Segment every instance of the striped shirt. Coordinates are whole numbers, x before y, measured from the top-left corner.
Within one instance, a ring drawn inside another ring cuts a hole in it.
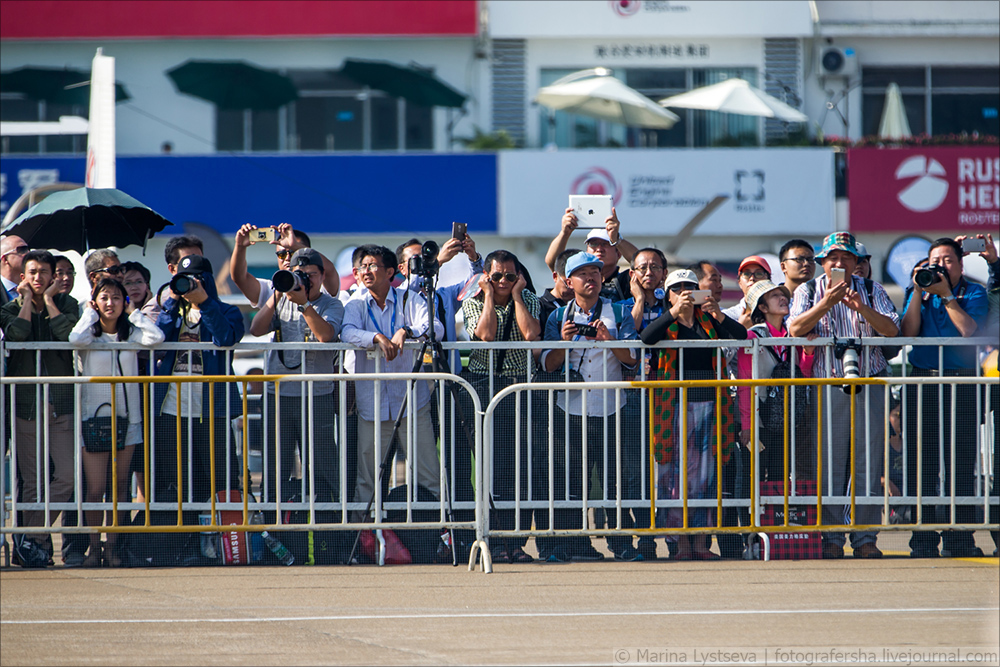
[[[500,341],[506,326],[508,318],[515,318],[511,323],[509,341],[525,341],[516,321],[514,300],[511,298],[506,307],[494,305],[497,322],[495,340]],[[520,349],[518,350],[509,350],[504,357],[501,375],[526,378],[528,367],[528,350]],[[483,312],[484,302],[481,298],[470,298],[462,302],[462,306],[465,328],[472,340],[479,340],[474,333]],[[487,374],[491,372],[489,351],[480,349],[470,352],[468,369],[473,373]],[[529,314],[537,320],[541,303],[536,295],[525,288],[522,292],[522,298]],[[498,351],[494,351],[493,364],[495,362]]]
[[[862,337],[875,337],[879,335],[872,326],[859,314],[842,302],[833,306],[817,323],[814,330],[819,337],[855,338]],[[894,305],[881,285],[874,281],[872,292],[874,304],[870,300],[863,279],[852,275],[851,289],[859,294],[862,301],[879,313],[888,317],[898,326],[899,318]],[[829,285],[825,273],[814,279],[815,291],[810,300],[809,283],[802,284],[795,291],[788,318],[789,323],[800,316],[822,300]],[[843,377],[842,361],[832,356],[833,369],[831,374],[827,366],[826,353],[818,351],[814,359],[813,377]],[[860,355],[864,367],[863,376],[870,377],[879,374],[888,366],[880,347],[872,346],[870,357],[870,366],[865,366],[865,354]]]

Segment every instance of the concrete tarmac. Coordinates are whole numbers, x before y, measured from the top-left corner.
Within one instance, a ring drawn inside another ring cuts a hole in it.
[[[807,664],[904,664],[902,651],[937,651],[941,662],[920,658],[921,664],[996,664],[1000,646],[1000,588],[996,558],[916,560],[888,555],[881,561],[774,561],[538,563],[496,566],[491,575],[448,566],[255,567],[168,569],[6,569],[0,572],[0,665],[74,664],[78,665],[567,664],[706,664]]]

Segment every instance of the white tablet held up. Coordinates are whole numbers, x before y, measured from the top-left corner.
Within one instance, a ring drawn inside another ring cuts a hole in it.
[[[612,215],[612,195],[569,195],[569,204],[578,220],[578,228],[584,229],[593,228],[605,228],[605,220]]]

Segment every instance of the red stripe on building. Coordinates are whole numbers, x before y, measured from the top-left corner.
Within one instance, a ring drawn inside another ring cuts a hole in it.
[[[220,38],[411,35],[418,36],[473,36],[477,30],[477,0],[346,0],[342,1],[276,0],[235,1],[230,0],[4,0],[1,5],[0,38],[6,40],[174,38]]]

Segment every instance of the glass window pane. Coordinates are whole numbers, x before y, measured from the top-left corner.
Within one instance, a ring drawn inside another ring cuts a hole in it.
[[[934,134],[938,135],[976,132],[995,136],[1000,134],[1000,119],[998,119],[998,107],[1000,107],[1000,95],[993,94],[980,95],[946,94],[944,95],[933,95],[931,102]]]
[[[696,110],[691,113],[694,129],[694,147],[723,146],[759,146],[760,121],[758,117],[711,111]],[[693,82],[694,88],[715,84],[731,78],[741,78],[756,87],[757,75],[755,70],[744,68],[720,68],[718,69],[693,69]]]
[[[926,83],[925,78],[925,69],[921,67],[916,68],[910,67],[865,67],[862,71],[862,87],[880,87],[884,90],[889,83],[894,82],[901,87],[924,87]]]
[[[863,95],[862,110],[862,133],[866,136],[877,134],[881,120],[885,99],[884,93],[867,93]],[[906,94],[902,98],[911,134],[918,135],[926,132],[924,95],[912,95]]]
[[[251,151],[275,151],[279,150],[278,131],[278,110],[273,110],[252,111],[251,128]]]
[[[49,135],[44,138],[43,144],[45,147],[44,152],[49,153],[68,153],[73,152],[74,146],[74,137],[67,135]],[[45,105],[45,111],[43,121],[57,122],[61,116],[74,115],[74,110],[79,110],[68,104],[55,104],[49,103]]]
[[[394,150],[398,148],[398,115],[397,111],[398,103],[397,98],[378,96],[372,96],[370,100],[372,137],[371,138],[371,149],[376,150]]]
[[[363,103],[355,98],[326,98],[325,111],[325,124],[328,129],[326,150],[359,151],[364,148],[363,127]]]
[[[995,88],[1000,87],[1000,68],[979,67],[975,68],[971,67],[961,68],[933,67],[931,71],[932,87],[964,87]]]
[[[298,150],[326,150],[327,146],[326,136],[325,113],[326,98],[312,97],[302,97],[295,102],[295,125],[298,139],[297,146]]]
[[[434,135],[433,108],[407,103],[405,107],[406,141],[406,149],[433,150]]]
[[[216,151],[245,151],[243,133],[244,127],[243,110],[227,110],[216,108]]]
[[[625,82],[630,86],[648,95],[647,90],[657,90],[682,92],[686,90],[686,69],[641,69],[625,69]]]
[[[39,106],[37,101],[24,98],[19,99],[11,97],[4,97],[0,106],[0,119],[5,121],[22,122],[39,121]],[[4,136],[0,144],[4,153],[38,153],[40,144],[39,137],[35,136]]]

